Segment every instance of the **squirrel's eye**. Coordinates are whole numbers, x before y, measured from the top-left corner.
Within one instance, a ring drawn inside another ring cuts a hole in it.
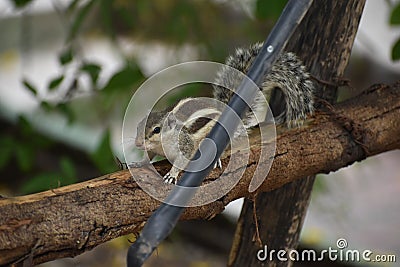
[[[153,133],[156,134],[160,133],[160,129],[161,131],[160,127],[156,127],[153,129]]]

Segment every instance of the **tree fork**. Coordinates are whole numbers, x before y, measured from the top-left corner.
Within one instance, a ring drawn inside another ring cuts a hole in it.
[[[288,249],[297,247],[300,234],[309,203],[315,177],[313,175],[286,185],[271,192],[259,193],[251,199],[245,199],[237,227],[231,251],[228,262],[228,266],[259,266],[260,262],[255,255],[259,249],[266,245],[272,249],[279,249],[284,248]],[[361,0],[341,1],[320,0],[314,1],[308,12],[289,42],[286,50],[295,52],[301,58],[312,74],[322,80],[330,81],[338,77],[342,77],[349,60],[351,50],[365,2]],[[336,100],[336,86],[331,86],[318,89],[316,96],[331,103]],[[292,262],[288,261],[284,262],[275,258],[273,261],[265,262],[263,266],[291,266]],[[256,224],[258,229],[254,228]]]

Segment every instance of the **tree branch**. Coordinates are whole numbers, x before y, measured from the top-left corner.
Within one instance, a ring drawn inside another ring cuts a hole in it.
[[[137,233],[154,210],[158,207],[159,203],[141,190],[132,178],[129,172],[125,170],[107,175],[85,182],[26,196],[0,199],[0,265],[4,265],[33,256],[33,263],[37,264],[59,258],[77,255],[109,240],[128,233]],[[299,178],[318,173],[329,173],[373,155],[400,148],[400,81],[391,86],[383,85],[373,86],[357,97],[331,107],[327,106],[316,114],[304,127],[283,132],[278,136],[276,155],[269,174],[259,190],[270,191]],[[221,212],[228,203],[235,199],[249,195],[247,189],[256,166],[264,162],[257,162],[260,149],[257,140],[253,138],[250,157],[245,173],[237,185],[223,198],[202,207],[188,208],[182,219],[205,219],[210,218]],[[134,171],[143,178],[150,179],[157,174],[146,168],[138,168]],[[155,164],[156,169],[162,173],[166,172],[170,166],[164,162]],[[219,171],[215,169],[206,180],[218,179]],[[225,166],[227,160],[222,160]]]

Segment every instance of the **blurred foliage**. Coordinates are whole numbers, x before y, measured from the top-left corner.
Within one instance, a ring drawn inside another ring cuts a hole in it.
[[[391,7],[391,12],[389,20],[390,24],[390,25],[398,27],[400,26],[400,1],[396,4],[392,5],[390,1],[389,4]],[[400,36],[394,44],[392,49],[392,53],[391,55],[393,60],[395,61],[400,60]]]
[[[91,157],[97,168],[103,173],[109,173],[115,171],[116,162],[115,162],[111,148],[110,141],[110,133],[107,131],[104,135],[101,142],[97,149],[94,153],[92,153]]]
[[[14,174],[18,173],[22,176],[26,175],[30,179],[20,185],[19,193],[26,194],[57,187],[77,182],[77,175],[73,161],[67,156],[61,156],[57,161],[57,166],[51,166],[48,170],[44,171],[38,166],[38,162],[43,156],[43,151],[49,151],[55,144],[55,142],[38,133],[24,117],[20,116],[15,128],[6,127],[0,135],[0,145],[1,149],[0,158],[0,170],[3,170],[10,166]]]
[[[63,3],[62,9],[58,6],[57,13],[65,24],[65,40],[56,57],[62,72],[47,77],[47,85],[43,94],[43,88],[37,88],[35,81],[25,77],[21,77],[21,83],[39,102],[41,110],[49,114],[56,114],[65,118],[70,125],[81,123],[88,125],[102,125],[105,130],[101,141],[95,151],[87,155],[92,167],[100,173],[107,173],[117,170],[110,141],[111,135],[111,122],[117,118],[121,119],[125,108],[133,92],[145,79],[141,67],[133,56],[123,51],[121,44],[122,39],[148,44],[163,44],[178,51],[183,45],[189,44],[199,48],[201,58],[222,62],[228,53],[236,46],[264,39],[287,1],[257,1],[254,12],[257,18],[250,18],[244,11],[237,8],[237,2],[196,1],[180,0],[163,1],[93,0],[74,0]],[[77,157],[60,152],[56,159],[52,157],[52,166],[48,168],[40,168],[36,165],[39,154],[60,145],[56,141],[52,141],[31,127],[29,121],[21,117],[16,127],[21,132],[16,137],[14,132],[5,132],[1,134],[0,171],[5,169],[10,163],[16,163],[19,170],[28,177],[19,187],[19,193],[26,194],[77,182],[81,173]],[[82,51],[84,44],[82,40],[90,33],[107,37],[122,56],[125,63],[107,81],[101,80],[103,65],[85,56]],[[170,104],[181,98],[202,93],[204,85],[192,83],[166,101]],[[37,0],[10,0],[16,9],[26,9]],[[92,97],[80,98],[83,90]],[[89,81],[89,90],[82,85],[83,81]],[[47,97],[52,95],[61,96],[56,99]]]
[[[46,148],[50,145],[50,141],[42,136],[38,135],[35,130],[31,127],[30,123],[23,117],[20,117],[18,122],[19,132],[19,136],[14,135],[10,138],[9,134],[3,139],[8,140],[7,146],[11,146],[14,148],[12,150],[8,150],[9,155],[5,157],[8,161],[11,160],[11,156],[15,157],[17,164],[20,170],[24,172],[28,172],[32,170],[34,166],[33,166],[35,151],[38,147],[42,148]],[[3,163],[8,165],[8,162]]]
[[[256,14],[258,18],[265,19],[271,18],[278,19],[278,18],[285,6],[288,0],[284,1],[262,1],[260,0],[256,2],[257,6],[256,7]]]
[[[76,170],[73,162],[69,157],[62,156],[59,163],[58,171],[50,172],[41,172],[36,175],[34,175],[26,182],[21,186],[20,193],[25,194],[51,189],[55,189],[62,186],[78,182]]]
[[[33,1],[34,0],[10,0],[14,5],[15,7],[20,8],[24,7]]]

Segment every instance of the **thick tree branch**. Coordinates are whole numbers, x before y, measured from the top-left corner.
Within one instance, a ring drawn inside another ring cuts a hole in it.
[[[116,237],[129,233],[137,233],[151,214],[159,204],[139,188],[128,171],[122,171],[85,182],[26,196],[0,199],[0,261],[0,265],[9,264],[27,257],[32,257],[35,264],[63,257],[74,256]],[[371,87],[360,96],[318,112],[304,127],[281,133],[278,138],[276,155],[269,176],[262,185],[259,191],[269,191],[299,178],[318,173],[327,173],[349,165],[366,157],[387,151],[400,148],[400,81],[391,86],[379,85]],[[238,184],[223,198],[205,206],[187,209],[182,219],[204,219],[212,217],[221,212],[226,204],[235,199],[249,195],[247,189],[256,165],[264,162],[256,162],[261,148],[253,144],[247,170]],[[138,168],[134,171],[143,178],[155,176],[152,171],[146,168]],[[169,165],[163,162],[156,165],[156,169],[163,173],[168,169]],[[207,179],[217,179],[219,171],[215,170]]]

